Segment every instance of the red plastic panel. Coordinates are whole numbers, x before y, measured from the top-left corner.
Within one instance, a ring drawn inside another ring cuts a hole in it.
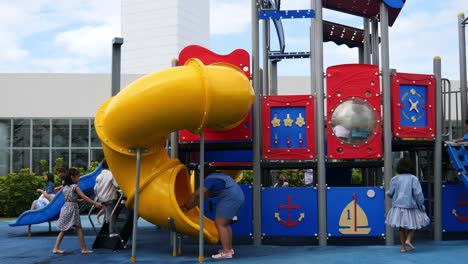
[[[379,70],[378,66],[363,64],[346,64],[333,66],[328,68],[326,73],[327,83],[327,120],[328,158],[333,159],[378,159],[382,157],[381,103]]]
[[[310,160],[315,158],[314,107],[313,97],[309,95],[293,95],[289,96],[265,96],[262,100],[262,159],[267,160]]]
[[[393,136],[397,138],[428,139],[432,140],[435,136],[435,79],[433,75],[416,74],[408,73],[398,73],[394,72],[391,77],[391,90],[392,112],[392,130]]]
[[[223,64],[227,63],[233,65],[242,70],[246,77],[250,79],[250,57],[247,51],[240,49],[235,50],[229,54],[223,55],[215,53],[208,49],[197,45],[191,45],[184,48],[179,55],[179,65],[184,65],[186,61],[192,58],[196,58],[202,61],[206,65],[219,64]],[[250,113],[239,126],[227,131],[218,131],[207,129],[204,130],[206,141],[250,141],[252,137],[251,134],[251,115]],[[200,139],[199,135],[193,134],[186,130],[181,130],[179,133],[179,142],[198,142]]]
[[[251,114],[250,111],[248,115],[240,125],[230,130],[222,131],[217,131],[209,129],[204,129],[205,141],[209,141],[213,142],[214,141],[218,142],[227,141],[251,141]],[[179,142],[188,142],[192,143],[195,142],[199,142],[200,138],[199,134],[193,134],[186,130],[181,130],[179,133]]]
[[[235,50],[229,54],[223,55],[215,53],[212,51],[201,46],[195,45],[191,45],[186,47],[180,52],[178,60],[179,65],[184,65],[186,61],[192,58],[198,58],[206,65],[221,63],[228,63],[235,66],[243,71],[250,80],[250,58],[249,54],[246,50],[240,49]]]

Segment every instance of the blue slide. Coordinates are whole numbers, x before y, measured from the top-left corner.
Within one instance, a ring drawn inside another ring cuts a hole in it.
[[[464,183],[467,188],[468,188],[468,145],[462,143],[446,142],[446,147],[452,164],[455,169],[459,172],[459,176],[460,178]]]
[[[37,210],[29,210],[24,212],[17,218],[15,222],[9,223],[10,226],[19,226],[37,224],[57,219],[60,213],[60,211],[64,203],[64,199],[61,189],[56,195],[52,201],[45,207]],[[94,188],[96,178],[102,170],[102,168],[100,165],[96,170],[87,175],[81,176],[78,185],[83,192],[85,192]]]

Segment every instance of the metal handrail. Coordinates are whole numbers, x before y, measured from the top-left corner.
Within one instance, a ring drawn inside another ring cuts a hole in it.
[[[122,191],[120,189],[119,191],[120,195],[112,211],[111,215],[111,219],[113,217],[118,206],[123,199],[124,195]],[[92,212],[93,212],[96,207],[93,204],[92,206],[88,213],[88,218],[95,233],[98,234],[97,230],[91,217]]]
[[[120,194],[120,195],[113,209],[110,217],[111,217],[112,220],[112,216],[113,217],[118,206],[122,201],[124,196],[123,192],[120,190],[118,190]]]
[[[91,224],[93,229],[97,236],[98,233],[95,226],[93,220],[92,222],[91,214],[95,208],[95,207],[93,204],[92,206],[88,213],[88,218]]]

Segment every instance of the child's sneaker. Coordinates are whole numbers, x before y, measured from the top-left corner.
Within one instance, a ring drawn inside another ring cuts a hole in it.
[[[226,253],[222,252],[215,255],[212,255],[212,258],[215,259],[230,259],[232,258],[232,254],[230,253]]]
[[[235,254],[234,249],[231,249],[229,253],[232,255],[234,255]],[[221,249],[217,251],[219,252],[217,253],[221,253],[224,251]]]

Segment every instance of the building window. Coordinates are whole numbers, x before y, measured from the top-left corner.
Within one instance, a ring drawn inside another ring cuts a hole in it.
[[[64,162],[63,161],[63,166],[67,167],[71,167],[69,165],[69,149],[52,149],[52,160],[51,158],[52,165],[56,159],[59,158],[63,158]]]
[[[33,120],[33,147],[49,147],[50,145],[50,120],[48,119],[36,119],[38,120]]]
[[[10,151],[7,149],[0,149],[0,176],[5,176],[8,174],[9,170],[9,166],[10,162],[9,163],[10,157]]]
[[[11,120],[7,119],[8,120],[2,119],[0,119],[0,149],[7,148],[11,147],[10,146],[10,142],[11,126]]]
[[[70,138],[69,127],[70,129],[69,120],[65,119],[55,119],[57,120],[52,120],[52,143],[53,141],[52,147],[69,147]]]
[[[48,167],[46,171],[43,171],[40,164],[41,160],[44,160],[48,162],[48,164],[50,164],[49,162],[50,158],[49,149],[33,149],[32,153],[33,157],[32,162],[32,172],[37,173],[35,174],[39,175],[44,172],[46,172],[50,169]]]
[[[74,167],[78,167],[87,168],[88,166],[88,156],[89,150],[87,149],[72,149],[71,156],[71,166]]]
[[[101,162],[104,158],[103,150],[101,149],[91,149],[90,152],[90,160],[91,162],[96,161]]]
[[[13,171],[16,172],[23,168],[29,168],[30,166],[30,150],[28,149],[13,149]]]
[[[30,120],[28,119],[14,119],[13,122],[13,147],[30,147],[30,136],[31,131]]]
[[[47,170],[51,170],[57,158],[63,158],[64,162],[63,165],[67,167],[80,167],[86,170],[89,166],[91,161],[101,161],[104,157],[100,140],[97,138],[93,123],[93,119],[84,118],[78,119],[43,119],[0,119],[0,176],[4,176],[11,172],[17,172],[23,168],[30,168],[31,171],[37,174],[42,174]],[[48,161],[49,168],[41,168],[41,160]]]
[[[101,147],[101,142],[98,137],[95,129],[94,122],[95,121],[91,122],[91,147]]]
[[[89,120],[87,119],[75,119],[73,120],[72,121],[72,147],[88,147],[89,145]]]

